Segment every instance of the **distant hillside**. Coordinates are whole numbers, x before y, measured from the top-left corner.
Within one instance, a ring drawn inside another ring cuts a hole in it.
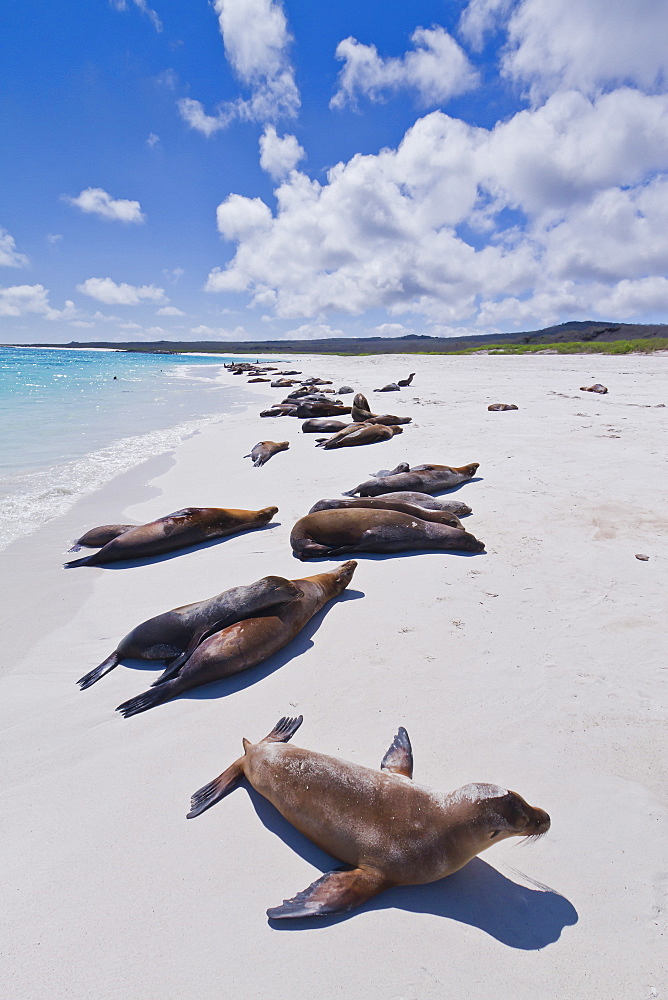
[[[412,335],[394,338],[337,338],[312,340],[242,341],[205,341],[109,342],[71,342],[67,345],[37,344],[23,346],[107,347],[120,350],[157,353],[180,353],[265,354],[269,353],[350,354],[453,352],[476,347],[483,348],[493,344],[522,344],[527,345],[563,343],[577,341],[583,343],[662,338],[668,337],[668,325],[617,324],[588,321],[573,321],[535,331],[498,334],[485,334],[448,338],[440,338],[423,335]]]

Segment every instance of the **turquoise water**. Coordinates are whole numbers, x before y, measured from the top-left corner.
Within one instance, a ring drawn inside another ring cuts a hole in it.
[[[247,398],[242,388],[222,384],[216,379],[228,357],[187,357],[88,350],[52,349],[24,349],[0,347],[0,418],[2,429],[0,456],[0,546],[36,529],[41,523],[64,512],[76,500],[145,459],[172,449],[183,439],[209,423],[221,421]]]

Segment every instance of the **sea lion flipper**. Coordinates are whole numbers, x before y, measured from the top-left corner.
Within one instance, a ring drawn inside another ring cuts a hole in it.
[[[402,775],[412,779],[413,769],[413,759],[411,743],[406,730],[404,727],[399,727],[398,731],[392,743],[386,753],[381,763],[381,769]]]
[[[95,668],[81,678],[76,682],[80,685],[80,690],[84,690],[91,686],[103,676],[118,665],[120,658],[117,651],[115,651]]]
[[[267,910],[267,916],[271,919],[286,919],[316,916],[343,912],[359,905],[388,886],[387,879],[378,871],[359,868],[346,871],[332,871],[322,876],[293,898],[284,901],[282,905]]]

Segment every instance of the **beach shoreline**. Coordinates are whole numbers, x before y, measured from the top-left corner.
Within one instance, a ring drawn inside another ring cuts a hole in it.
[[[659,700],[666,545],[662,498],[668,478],[660,444],[667,403],[665,360],[652,356],[449,357],[388,355],[352,358],[304,355],[275,362],[363,390],[375,411],[411,415],[402,435],[380,445],[323,452],[294,418],[258,418],[259,411],[288,393],[221,372],[219,378],[248,392],[248,405],[182,441],[176,449],[132,468],[2,553],[7,637],[0,730],[6,765],[1,788],[12,910],[0,942],[8,961],[7,990],[17,1000],[94,996],[209,1000],[229,992],[258,996],[279,977],[288,977],[294,999],[368,996],[374,1000],[440,1000],[446,993],[483,1000],[501,982],[521,1000],[540,990],[549,997],[651,996],[665,974],[658,945],[665,928],[660,875],[666,828],[665,771],[657,752],[667,715]],[[258,740],[283,714],[305,715],[296,743],[376,768],[399,725],[406,725],[413,743],[416,781],[446,790],[474,780],[511,787],[552,815],[552,831],[531,849],[504,842],[441,884],[392,891],[347,917],[286,934],[267,923],[264,910],[302,889],[333,862],[288,826],[261,797],[242,789],[192,824],[184,819],[191,793],[239,755],[242,736]],[[289,529],[318,499],[338,496],[377,470],[405,462],[481,463],[476,480],[450,494],[474,508],[463,524],[486,543],[486,554],[361,555],[352,584],[281,654],[245,674],[198,689],[126,722],[113,707],[147,688],[158,667],[132,660],[83,693],[74,681],[101,661],[130,628],[154,614],[273,573],[295,579],[335,567],[341,559],[300,563],[290,554]],[[97,522],[149,520],[186,505],[263,508],[271,503],[280,511],[268,527],[133,567],[60,569],[72,539]],[[244,455],[261,439],[290,440],[290,449],[256,470]],[[417,371],[411,388],[377,395],[373,388]],[[489,402],[516,402],[519,411],[488,413]],[[610,387],[605,397],[578,391],[596,380]]]

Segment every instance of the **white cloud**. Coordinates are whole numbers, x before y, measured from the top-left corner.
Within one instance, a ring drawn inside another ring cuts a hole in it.
[[[143,13],[148,16],[157,32],[160,32],[164,29],[162,23],[156,11],[150,8],[145,0],[133,0],[134,5]],[[118,11],[124,11],[128,9],[128,0],[110,0],[112,7]]]
[[[202,324],[192,328],[189,332],[198,338],[205,339],[235,341],[244,340],[248,339],[248,334],[242,326],[238,326],[232,330],[221,327],[212,327],[206,324]]]
[[[15,267],[27,267],[30,263],[29,259],[25,254],[21,253],[17,250],[14,238],[4,228],[0,227],[0,266]]]
[[[281,339],[292,340],[309,340],[339,338],[347,336],[342,329],[337,328],[333,328],[327,324],[321,323],[309,323],[303,324],[296,328],[289,330],[282,335]]]
[[[273,125],[267,125],[259,141],[260,151],[260,166],[276,180],[282,179],[295,167],[299,161],[305,158],[305,152],[294,135],[290,134],[279,137]]]
[[[105,304],[112,305],[137,305],[144,302],[159,303],[167,300],[163,289],[152,285],[136,286],[125,283],[116,284],[111,278],[98,278],[94,277],[88,279],[81,284],[77,285],[77,290]]]
[[[157,310],[156,315],[169,316],[183,316],[186,314],[176,307],[172,306],[166,306]]]
[[[145,216],[141,211],[140,202],[123,199],[115,199],[101,188],[91,188],[82,191],[76,198],[64,194],[63,199],[73,206],[77,207],[86,213],[95,214],[101,218],[128,223],[141,223],[145,222]]]
[[[160,137],[156,133],[150,132],[148,137],[146,141],[147,145],[152,149],[160,145]]]
[[[263,123],[295,117],[300,107],[300,97],[289,55],[291,40],[283,7],[279,0],[215,0],[214,8],[218,16],[226,57],[235,75],[250,92],[251,96],[220,104],[213,115],[207,114],[201,102],[188,98],[180,100],[178,104],[180,114],[190,127],[208,136],[227,127],[233,119],[249,120]]]
[[[48,300],[49,292],[42,284],[22,285],[0,288],[0,316],[19,317],[29,314],[36,314],[41,315],[50,320],[61,319],[70,319],[76,315],[76,310],[73,302],[67,301],[63,310],[58,310],[51,307]]]
[[[218,227],[223,236],[238,243],[235,256],[225,268],[213,268],[206,285],[207,291],[248,291],[253,304],[284,318],[321,318],[331,311],[358,314],[370,309],[385,309],[391,314],[419,313],[440,326],[553,321],[563,314],[612,314],[605,299],[615,294],[623,309],[657,301],[662,288],[645,280],[666,274],[668,249],[668,95],[645,95],[627,87],[590,99],[577,92],[555,94],[539,109],[522,111],[491,129],[474,127],[436,111],[415,122],[396,149],[384,149],[376,155],[358,155],[331,168],[323,185],[295,169],[276,190],[276,214],[262,201],[231,194],[217,209]],[[632,292],[621,283],[625,278],[634,281]]]
[[[459,26],[460,32],[475,51],[480,51],[483,47],[485,35],[497,29],[504,18],[512,7],[514,0],[471,0],[461,15]]]
[[[362,94],[375,101],[381,100],[387,92],[402,89],[414,89],[424,104],[443,104],[453,96],[467,92],[478,85],[479,76],[456,41],[440,25],[429,29],[417,28],[410,37],[414,48],[399,58],[381,59],[375,46],[362,44],[350,36],[337,45],[336,57],[345,63],[339,75],[339,88],[330,102],[330,107],[341,108],[350,103],[355,103],[358,94]]]
[[[63,236],[60,234],[56,234],[48,233],[45,238],[48,243],[55,246],[59,244],[63,240]]]

